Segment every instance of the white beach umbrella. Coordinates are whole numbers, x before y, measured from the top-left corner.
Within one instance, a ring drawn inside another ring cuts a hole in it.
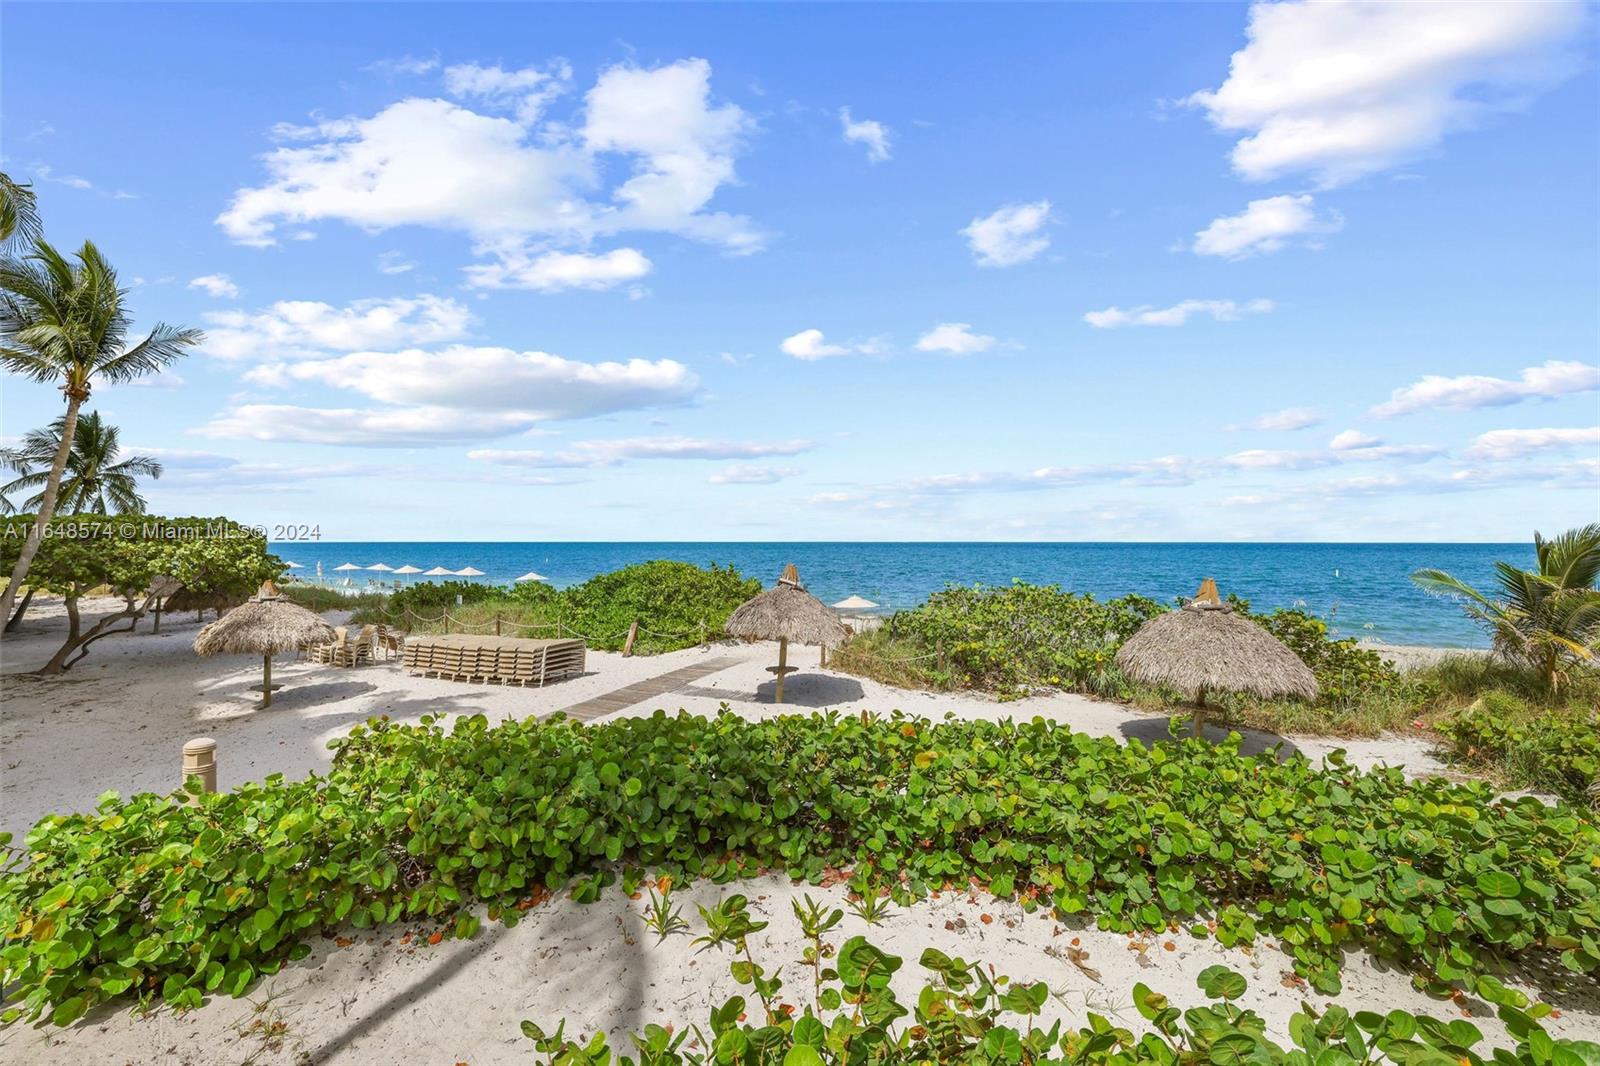
[[[486,573],[471,566],[468,566],[454,572],[455,576],[470,577],[484,576]]]
[[[363,570],[363,567],[352,563],[346,563],[334,568],[335,572],[342,572]]]
[[[395,569],[393,572],[398,575],[410,575],[424,572],[421,569],[407,564]]]
[[[303,568],[302,564],[290,561],[285,564],[288,568],[293,569],[298,569]]]
[[[382,572],[393,572],[393,569],[387,565],[380,562],[380,563],[366,567],[366,570]]]
[[[848,610],[861,610],[875,608],[880,605],[857,595],[853,595],[832,605],[835,609]]]
[[[455,572],[447,569],[441,566],[436,566],[424,572],[424,576],[455,576]]]
[[[544,581],[548,580],[545,576],[541,575],[536,572],[531,571],[515,579],[516,582],[537,581]]]

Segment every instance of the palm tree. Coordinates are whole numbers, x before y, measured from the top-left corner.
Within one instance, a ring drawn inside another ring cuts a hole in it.
[[[130,315],[123,302],[127,291],[118,287],[115,271],[90,241],[76,253],[76,265],[42,239],[28,257],[0,262],[0,368],[40,381],[60,384],[67,406],[61,425],[59,444],[43,487],[33,528],[25,541],[0,602],[0,618],[8,617],[18,590],[26,576],[44,531],[55,511],[60,484],[69,457],[81,405],[89,398],[94,381],[124,382],[161,370],[204,339],[201,331],[158,323],[146,338],[131,346],[126,343]]]
[[[120,457],[120,430],[102,419],[97,411],[80,416],[57,498],[58,513],[70,514],[143,513],[146,501],[137,493],[136,477],[159,478],[164,469],[158,461],[148,456]],[[22,475],[0,489],[0,494],[41,489],[60,444],[65,422],[64,414],[47,428],[28,432],[19,448],[9,451],[3,460]],[[22,507],[33,509],[41,502],[42,491],[23,503]]]
[[[1497,652],[1529,662],[1551,692],[1559,689],[1574,662],[1591,662],[1600,646],[1600,593],[1595,587],[1600,574],[1600,524],[1591,524],[1568,531],[1549,540],[1535,532],[1537,570],[1523,570],[1503,561],[1494,564],[1501,598],[1494,600],[1444,571],[1433,569],[1418,570],[1411,578],[1427,591],[1460,599],[1467,614],[1489,628]]]
[[[36,196],[31,185],[17,182],[7,174],[0,172],[0,251],[10,251],[14,245],[30,246],[42,237],[42,225],[37,209]]]

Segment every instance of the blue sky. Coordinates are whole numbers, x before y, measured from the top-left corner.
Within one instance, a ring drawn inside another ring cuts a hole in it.
[[[1516,540],[1600,517],[1600,132],[1593,9],[1578,4],[1281,5],[862,6],[6,5],[0,141],[7,172],[36,182],[49,238],[67,247],[91,237],[120,267],[137,320],[204,326],[209,342],[153,387],[100,389],[92,403],[168,469],[146,492],[155,511],[318,526],[324,539]],[[3,434],[13,437],[59,413],[59,393],[6,379]]]

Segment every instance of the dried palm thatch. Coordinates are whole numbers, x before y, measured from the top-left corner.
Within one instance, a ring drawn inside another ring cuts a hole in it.
[[[271,581],[263,584],[257,596],[201,629],[194,642],[195,652],[204,657],[220,654],[260,654],[263,658],[263,708],[272,704],[271,659],[275,654],[335,640],[334,629],[316,614],[281,597]]]
[[[1115,655],[1118,667],[1132,680],[1176,690],[1203,707],[1208,693],[1227,692],[1244,693],[1267,699],[1285,697],[1314,701],[1319,691],[1314,674],[1294,652],[1258,625],[1238,615],[1220,600],[1209,578],[1200,595],[1183,608],[1159,615],[1144,624]],[[1196,715],[1195,729],[1200,732],[1203,715]]]
[[[738,607],[731,613],[725,628],[730,635],[747,639],[779,640],[779,666],[771,668],[776,675],[775,702],[783,702],[784,675],[796,669],[787,665],[788,642],[826,646],[840,643],[847,637],[847,630],[833,611],[803,588],[795,565],[789,564],[776,584]]]

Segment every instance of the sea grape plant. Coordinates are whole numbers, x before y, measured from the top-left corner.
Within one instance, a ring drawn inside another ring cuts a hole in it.
[[[193,1007],[208,993],[235,993],[307,951],[310,937],[327,929],[433,919],[464,937],[477,930],[481,903],[491,921],[515,922],[528,902],[560,887],[589,902],[617,879],[637,887],[647,871],[678,884],[703,876],[724,883],[774,868],[816,884],[838,870],[903,904],[947,886],[974,884],[1028,908],[1083,915],[1111,931],[1159,931],[1185,924],[1230,946],[1272,938],[1319,991],[1336,992],[1343,951],[1360,948],[1411,970],[1424,985],[1482,988],[1505,967],[1553,957],[1571,975],[1600,971],[1600,830],[1587,812],[1528,799],[1498,800],[1486,784],[1408,780],[1399,769],[1356,770],[1336,754],[1324,765],[1192,740],[1124,745],[1045,721],[965,721],[832,713],[748,721],[726,710],[714,717],[663,714],[586,724],[562,719],[489,724],[481,715],[407,725],[377,719],[334,742],[335,764],[326,776],[264,782],[179,803],[158,795],[104,796],[95,811],[45,817],[0,868],[0,984],[9,990],[5,1016],[71,1021],[96,1004],[123,996]]]
[[[1182,1012],[1165,996],[1138,982],[1132,989],[1132,1004],[1146,1024],[1143,1034],[1093,1011],[1077,1029],[1041,1022],[1052,992],[1044,982],[1016,982],[983,966],[929,947],[918,960],[928,976],[912,1006],[899,1001],[889,983],[904,961],[856,935],[839,947],[835,963],[819,970],[808,1003],[794,1004],[781,997],[782,982],[740,957],[729,965],[735,981],[758,991],[760,1007],[737,994],[711,1010],[705,1024],[681,1028],[652,1024],[627,1037],[632,1054],[613,1050],[604,1032],[578,1039],[568,1038],[564,1021],[551,1031],[529,1019],[520,1024],[545,1066],[760,1066],[843,1066],[972,1064],[976,1066],[1124,1066],[1193,1063],[1239,1066],[1249,1063],[1342,1066],[1384,1062],[1405,1066],[1591,1066],[1600,1061],[1600,1043],[1551,1036],[1542,1023],[1552,1009],[1502,985],[1487,994],[1514,1043],[1488,1049],[1481,1029],[1464,1019],[1444,1021],[1402,1010],[1351,1012],[1337,1004],[1320,1013],[1307,1002],[1289,1019],[1290,1046],[1269,1039],[1263,1017],[1234,1003],[1249,989],[1245,977],[1222,965],[1207,967],[1196,980],[1209,1003]],[[742,899],[728,901],[742,911]]]

